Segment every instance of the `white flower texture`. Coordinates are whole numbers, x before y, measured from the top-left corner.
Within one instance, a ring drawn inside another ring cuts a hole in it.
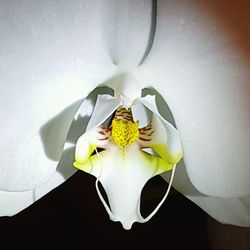
[[[96,105],[85,132],[77,141],[75,152],[75,167],[93,175],[97,178],[96,185],[97,192],[107,212],[112,220],[116,221],[120,221],[125,229],[130,229],[134,222],[147,222],[157,212],[161,205],[167,197],[171,186],[175,171],[175,167],[182,157],[182,150],[179,135],[175,128],[162,117],[157,111],[155,100],[154,96],[136,97],[138,104],[133,104],[129,107],[124,107],[124,97],[117,96],[113,97],[108,95],[98,95]],[[164,197],[154,211],[144,219],[140,213],[140,199],[142,190],[147,181],[154,176],[172,170],[172,176],[171,181]],[[105,202],[98,187],[99,179],[103,186],[109,199],[110,207]],[[114,116],[111,120],[111,124],[105,124],[105,120],[110,120],[109,118],[115,110]],[[147,126],[141,126],[140,122],[147,119]],[[133,120],[136,113],[143,119]],[[150,153],[143,151],[150,148],[154,151]],[[78,111],[84,110],[85,106],[83,104]],[[104,150],[98,154],[97,148]],[[143,113],[147,113],[147,115],[143,117]],[[96,151],[95,155],[91,154]]]
[[[116,90],[115,95],[122,97],[125,105],[130,105],[138,96],[138,92],[146,88],[158,94],[157,112],[167,120],[168,115],[160,96],[166,101],[172,113],[180,135],[184,158],[176,170],[176,176],[173,184],[174,188],[193,201],[214,218],[223,223],[250,227],[250,180],[249,161],[250,123],[249,101],[250,97],[249,78],[249,32],[250,24],[248,20],[249,6],[245,2],[237,3],[237,7],[222,1],[233,21],[242,25],[233,27],[226,25],[220,16],[212,12],[210,1],[186,0],[169,1],[86,1],[47,1],[16,0],[0,2],[0,53],[1,57],[0,68],[1,75],[0,86],[1,141],[0,210],[0,216],[16,214],[62,183],[76,172],[73,166],[75,146],[78,138],[83,134],[95,107],[97,95],[107,94],[104,85]],[[237,16],[233,15],[237,8]],[[103,87],[96,89],[101,83]]]

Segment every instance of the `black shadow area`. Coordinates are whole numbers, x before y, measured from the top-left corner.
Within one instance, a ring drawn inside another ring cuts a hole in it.
[[[62,185],[58,187],[29,207],[13,217],[4,217],[0,218],[0,236],[2,245],[7,244],[8,249],[14,249],[30,246],[36,249],[40,247],[44,249],[65,249],[75,247],[82,249],[133,249],[136,247],[146,249],[193,249],[191,250],[200,249],[206,250],[210,249],[207,234],[207,215],[202,210],[179,193],[173,190],[166,201],[156,215],[148,222],[144,224],[135,223],[130,231],[124,230],[120,223],[110,221],[96,193],[95,186],[95,178],[79,170],[76,174],[71,177]],[[152,204],[156,204],[166,188],[166,182],[159,176],[150,183],[149,189],[144,190],[143,199],[143,208],[149,212],[152,208]]]

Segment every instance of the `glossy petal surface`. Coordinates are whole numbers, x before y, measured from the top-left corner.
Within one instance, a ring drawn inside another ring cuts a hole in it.
[[[249,81],[250,75],[249,40],[250,24],[248,16],[250,10],[249,1],[243,1],[238,4],[226,1],[220,1],[219,7],[214,1],[188,1],[182,0],[172,1],[158,1],[156,34],[154,40],[153,46],[141,69],[147,82],[151,82],[152,84],[168,103],[176,122],[177,127],[180,133],[184,152],[184,159],[188,174],[193,185],[203,194],[227,198],[232,197],[250,196],[250,177],[249,164],[250,132],[249,127],[250,119],[249,104],[250,94]]]
[[[239,226],[244,227],[250,227],[250,197],[234,198],[221,198],[217,197],[207,196],[199,192],[194,186],[191,182],[187,174],[183,161],[182,160],[176,170],[175,177],[173,183],[173,187],[179,192],[186,196],[186,197],[192,201],[202,209],[210,216],[221,223],[226,224]],[[165,180],[169,182],[170,178],[170,174],[165,172],[162,176]]]
[[[112,60],[112,55],[117,55],[120,64],[125,64],[130,59],[134,66],[142,57],[146,48],[151,20],[151,2],[138,1],[135,6],[128,1],[84,1],[78,0],[73,3],[58,1],[49,2],[45,1],[22,1],[0,2],[1,58],[0,68],[1,76],[1,91],[0,96],[1,114],[4,119],[0,128],[3,134],[0,146],[3,153],[1,167],[0,190],[17,191],[32,189],[46,182],[54,173],[63,151],[63,146],[70,126],[78,106],[73,104],[78,100],[84,97],[98,85],[113,75],[117,69]],[[123,9],[125,15],[118,15],[118,9]],[[56,133],[57,135],[56,143],[50,139]],[[121,44],[125,34],[128,40]],[[116,43],[115,50],[110,50]],[[132,51],[129,55],[126,50]],[[140,50],[134,49],[138,46]]]

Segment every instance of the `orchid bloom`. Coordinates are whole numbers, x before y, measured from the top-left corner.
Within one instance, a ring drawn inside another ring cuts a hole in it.
[[[76,146],[74,166],[95,176],[103,185],[108,197],[111,209],[108,206],[102,196],[96,184],[98,194],[111,219],[115,221],[120,221],[125,229],[130,229],[133,222],[146,222],[155,214],[167,196],[171,186],[171,182],[163,199],[159,205],[147,218],[143,218],[140,214],[140,195],[144,186],[149,179],[158,174],[174,169],[176,164],[182,159],[182,151],[178,133],[174,127],[158,114],[154,98],[150,96],[142,98],[137,98],[137,102],[143,103],[144,107],[156,111],[152,115],[150,123],[143,127],[139,128],[140,120],[134,121],[132,112],[137,105],[132,101],[130,108],[127,98],[123,95],[114,98],[108,95],[99,95],[97,101],[93,114],[86,131],[78,140]],[[104,116],[107,120],[115,108],[115,113],[110,125],[101,125]],[[142,150],[151,148],[158,156],[153,155]],[[98,148],[105,150],[91,156],[91,154]],[[141,112],[145,111],[142,106],[139,110]]]
[[[213,1],[183,0],[167,1],[96,1],[26,1],[0,1],[1,60],[0,65],[1,78],[0,105],[1,119],[0,216],[13,215],[27,207],[72,176],[78,168],[96,176],[97,191],[111,219],[121,221],[125,229],[129,229],[134,221],[145,222],[153,216],[166,197],[168,192],[148,217],[142,218],[139,211],[141,190],[146,181],[156,174],[161,174],[178,191],[194,202],[215,219],[223,223],[250,227],[250,182],[249,159],[250,123],[249,102],[250,97],[249,78],[249,23],[248,19],[249,5],[245,1],[236,4],[220,1],[214,8]],[[108,208],[98,189],[99,180],[104,186],[110,203]],[[119,195],[123,191],[128,204]],[[120,117],[124,122],[119,122],[119,112],[124,114]],[[126,175],[133,181],[125,180]],[[128,113],[129,120],[124,119]]]

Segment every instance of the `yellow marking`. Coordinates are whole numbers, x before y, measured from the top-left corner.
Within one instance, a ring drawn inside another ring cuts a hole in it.
[[[169,164],[175,164],[179,162],[183,156],[182,151],[177,153],[174,155],[171,153],[167,145],[165,144],[154,144],[150,146],[155,152]]]
[[[116,120],[114,119],[112,122],[112,136],[115,143],[121,146],[121,147],[124,153],[125,151],[125,147],[134,143],[138,137],[139,135],[139,131],[138,127],[139,125],[139,121],[133,122],[132,121]]]
[[[96,145],[87,144],[87,143],[86,141],[87,146],[80,151],[76,151],[75,156],[75,160],[80,164],[84,164],[89,158],[91,154],[92,154],[96,147]]]

